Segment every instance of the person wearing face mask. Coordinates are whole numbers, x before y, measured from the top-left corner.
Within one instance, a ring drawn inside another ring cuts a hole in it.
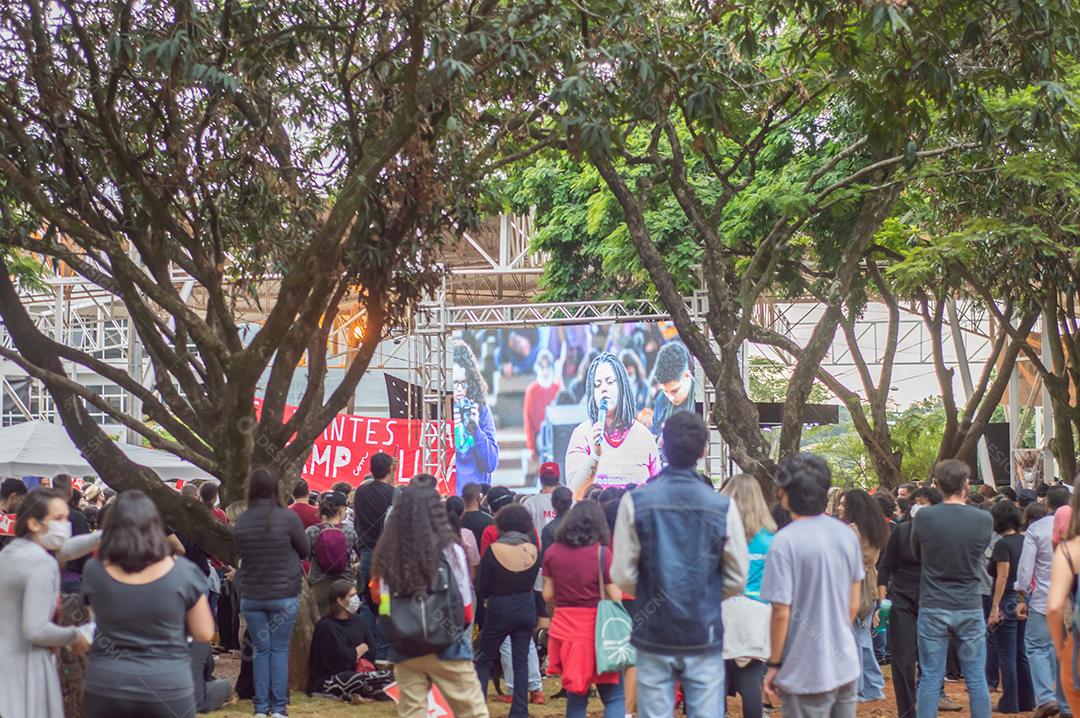
[[[372,660],[375,640],[366,622],[357,615],[361,600],[353,580],[333,580],[329,590],[329,610],[315,626],[310,649],[308,695],[324,694],[355,703],[370,699],[380,698],[382,689],[394,680],[392,672],[375,670]]]
[[[25,496],[16,513],[15,537],[0,555],[0,654],[3,658],[3,668],[0,672],[0,716],[7,718],[63,718],[64,710],[59,679],[52,653],[53,649],[66,645],[77,656],[86,653],[90,646],[87,637],[75,627],[62,627],[52,621],[60,593],[60,568],[49,552],[68,553],[63,551],[71,536],[67,501],[61,493],[51,489],[36,489]]]
[[[308,528],[306,532],[312,547],[312,557],[309,579],[319,615],[325,615],[332,604],[330,597],[332,584],[339,579],[355,580],[353,560],[358,544],[358,537],[352,522],[346,521],[347,497],[342,493],[330,492],[321,497],[319,510],[321,523]]]

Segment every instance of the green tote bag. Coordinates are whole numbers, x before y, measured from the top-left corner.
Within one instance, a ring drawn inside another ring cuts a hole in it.
[[[597,607],[595,637],[596,673],[621,672],[635,664],[636,652],[631,643],[632,624],[629,614],[621,602],[607,599],[604,590],[603,567],[603,546],[598,546],[598,574],[601,598]]]

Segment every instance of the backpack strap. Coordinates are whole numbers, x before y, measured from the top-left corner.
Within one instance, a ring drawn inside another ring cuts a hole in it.
[[[597,561],[598,565],[598,583],[600,598],[601,601],[605,600],[606,594],[605,595],[603,576],[603,545],[598,543]]]

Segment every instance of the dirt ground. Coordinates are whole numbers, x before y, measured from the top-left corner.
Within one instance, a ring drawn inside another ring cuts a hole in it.
[[[292,703],[289,710],[290,718],[342,718],[360,716],[371,718],[395,718],[396,714],[393,703],[387,702],[352,706],[320,698],[309,698],[302,693],[292,691]],[[889,668],[883,667],[886,689],[886,700],[859,705],[858,718],[897,718],[897,714]],[[239,659],[237,654],[223,654],[217,657],[216,676],[234,680],[239,672]],[[544,706],[532,705],[529,712],[535,718],[554,718],[565,715],[565,700],[549,700]],[[240,701],[211,714],[217,718],[250,718],[253,712],[251,701]],[[966,706],[966,693],[962,683],[947,682],[946,693],[954,700],[965,707],[962,712],[942,713],[944,717],[953,716],[960,718],[969,715]],[[505,718],[510,710],[508,705],[490,701],[489,707],[492,718]],[[737,718],[741,717],[741,702],[735,698],[727,701],[727,715]],[[589,718],[602,718],[602,704],[597,700],[590,702]],[[545,684],[545,695],[550,696],[559,690],[558,679],[546,679]],[[767,712],[768,718],[780,718],[781,710]],[[992,694],[992,701],[996,701],[999,694]]]

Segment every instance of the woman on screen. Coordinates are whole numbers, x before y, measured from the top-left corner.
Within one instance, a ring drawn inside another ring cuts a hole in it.
[[[459,340],[453,344],[453,362],[454,436],[455,441],[457,486],[459,496],[463,487],[470,483],[490,484],[492,475],[498,464],[499,452],[492,413],[486,402],[487,386],[478,370],[475,357],[468,345]]]
[[[635,401],[626,370],[616,354],[604,352],[590,364],[586,378],[587,419],[576,427],[570,438],[565,461],[568,485],[580,501],[593,485],[643,483],[661,469],[656,439],[649,430],[635,419],[636,410]]]

